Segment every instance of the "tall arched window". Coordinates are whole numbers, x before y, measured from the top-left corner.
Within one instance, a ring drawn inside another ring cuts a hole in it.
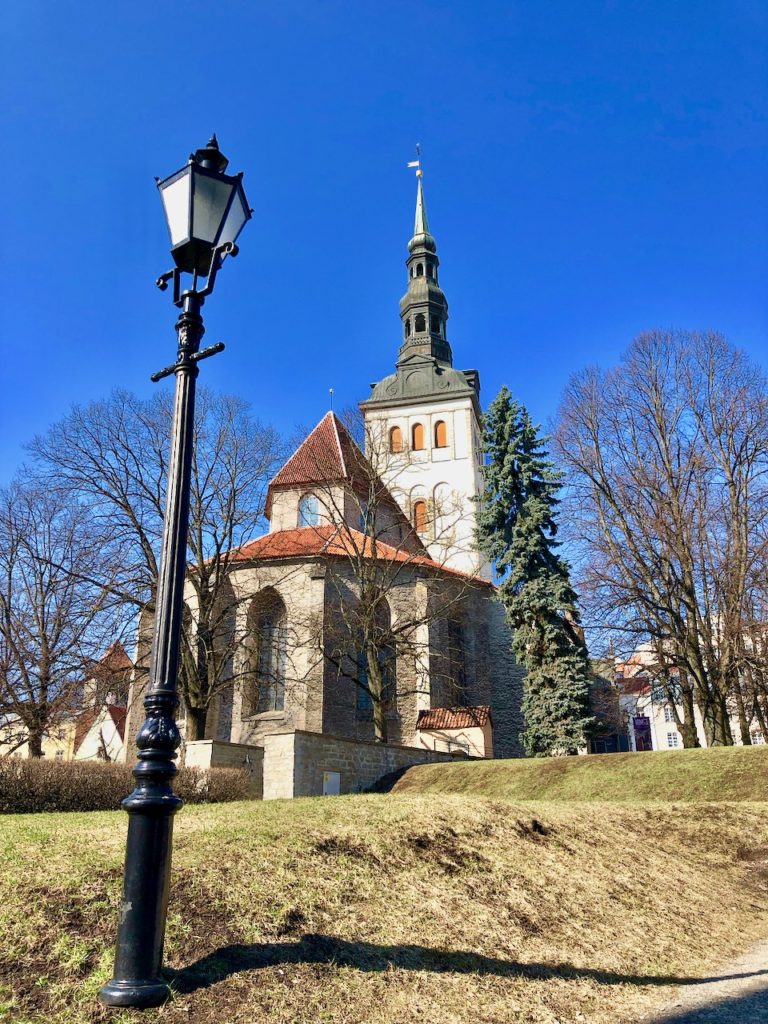
[[[431,318],[431,327],[430,329],[433,334],[440,334],[440,320],[438,316],[434,315]]]
[[[387,601],[383,599],[377,602],[373,616],[373,627],[366,631],[367,637],[360,633],[358,650],[355,657],[356,705],[357,718],[371,719],[373,715],[374,694],[378,692],[369,675],[369,656],[375,649],[375,658],[381,673],[381,699],[385,708],[392,707],[396,704],[396,653],[391,634],[391,613]],[[365,646],[366,641],[373,649],[368,653]]]
[[[426,330],[426,319],[424,313],[418,313],[415,318],[414,329],[416,333],[423,332]]]
[[[410,337],[411,331],[411,326],[410,319],[409,319],[405,321],[405,336],[406,338]]]
[[[378,650],[377,658],[382,675],[383,703],[389,707],[396,699],[396,657],[393,645],[389,644]],[[356,698],[356,710],[358,718],[373,718],[373,701],[370,690],[366,655],[364,651],[360,651],[358,655],[358,680]]]
[[[440,420],[435,423],[434,430],[434,448],[444,448],[448,446],[447,433],[447,427],[445,421]]]
[[[424,272],[424,268],[422,264],[421,263],[417,265],[416,272],[417,277],[419,277],[423,276]]]
[[[413,520],[414,526],[417,532],[421,533],[425,531],[427,527],[427,506],[426,501],[419,499],[413,503]]]
[[[403,444],[402,431],[399,426],[395,426],[390,429],[389,436],[389,449],[391,453],[401,453],[403,450]]]
[[[319,504],[317,496],[311,493],[307,493],[300,498],[298,509],[298,527],[313,526],[319,525]]]
[[[251,655],[251,713],[260,713],[284,709],[287,636],[285,605],[276,592],[267,592],[253,602],[249,618]]]
[[[425,432],[423,424],[419,423],[415,423],[412,428],[412,449],[416,451],[425,449]]]
[[[466,703],[466,657],[464,629],[461,622],[451,618],[447,623],[448,643],[448,671],[450,687],[450,702],[460,705]]]

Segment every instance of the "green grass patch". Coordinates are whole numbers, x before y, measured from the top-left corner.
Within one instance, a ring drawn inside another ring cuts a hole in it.
[[[6,815],[0,831],[0,1018],[18,1024],[139,1024],[247,1024],[388,1024],[408,1020],[445,1024],[617,1024],[668,998],[672,986],[711,970],[718,962],[767,934],[768,804],[611,804],[521,803],[470,796],[392,795],[186,807],[178,817],[166,952],[174,1000],[160,1011],[110,1011],[97,1004],[96,991],[111,975],[126,825],[123,813]]]
[[[753,746],[554,758],[476,761],[418,766],[408,770],[394,786],[394,792],[417,794],[457,793],[513,800],[640,802],[768,801],[768,746]]]

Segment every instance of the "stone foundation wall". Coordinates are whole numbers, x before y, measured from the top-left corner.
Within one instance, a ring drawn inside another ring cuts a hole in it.
[[[390,745],[345,739],[311,732],[298,731],[267,736],[264,741],[264,772],[263,799],[272,799],[323,795],[323,772],[339,773],[339,791],[343,794],[365,790],[386,774],[412,765],[457,760],[455,755],[411,747]]]
[[[264,751],[261,747],[215,740],[200,740],[186,743],[183,748],[181,762],[186,767],[193,767],[206,770],[212,767],[221,767],[246,769],[251,777],[251,794],[254,799],[261,799],[263,794],[263,769]]]

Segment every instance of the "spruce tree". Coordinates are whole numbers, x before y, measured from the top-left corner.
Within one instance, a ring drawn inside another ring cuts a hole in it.
[[[561,478],[547,455],[545,442],[524,406],[515,401],[507,388],[503,386],[484,418],[483,445],[486,461],[484,468],[484,492],[477,515],[479,544],[495,565],[500,581],[499,595],[513,633],[513,651],[527,671],[524,687],[523,711],[525,716],[524,745],[529,757],[578,752],[593,721],[589,713],[590,669],[567,562],[558,554],[556,514]]]

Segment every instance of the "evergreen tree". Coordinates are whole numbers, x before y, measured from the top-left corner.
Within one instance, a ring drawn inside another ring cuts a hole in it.
[[[504,386],[485,415],[483,434],[485,489],[477,515],[479,544],[493,562],[501,581],[499,595],[513,633],[513,651],[527,670],[524,691],[523,709],[526,724],[523,741],[529,756],[577,753],[593,720],[589,713],[590,670],[567,562],[559,556],[555,515],[562,478],[548,457],[545,444],[525,407],[515,401]]]

